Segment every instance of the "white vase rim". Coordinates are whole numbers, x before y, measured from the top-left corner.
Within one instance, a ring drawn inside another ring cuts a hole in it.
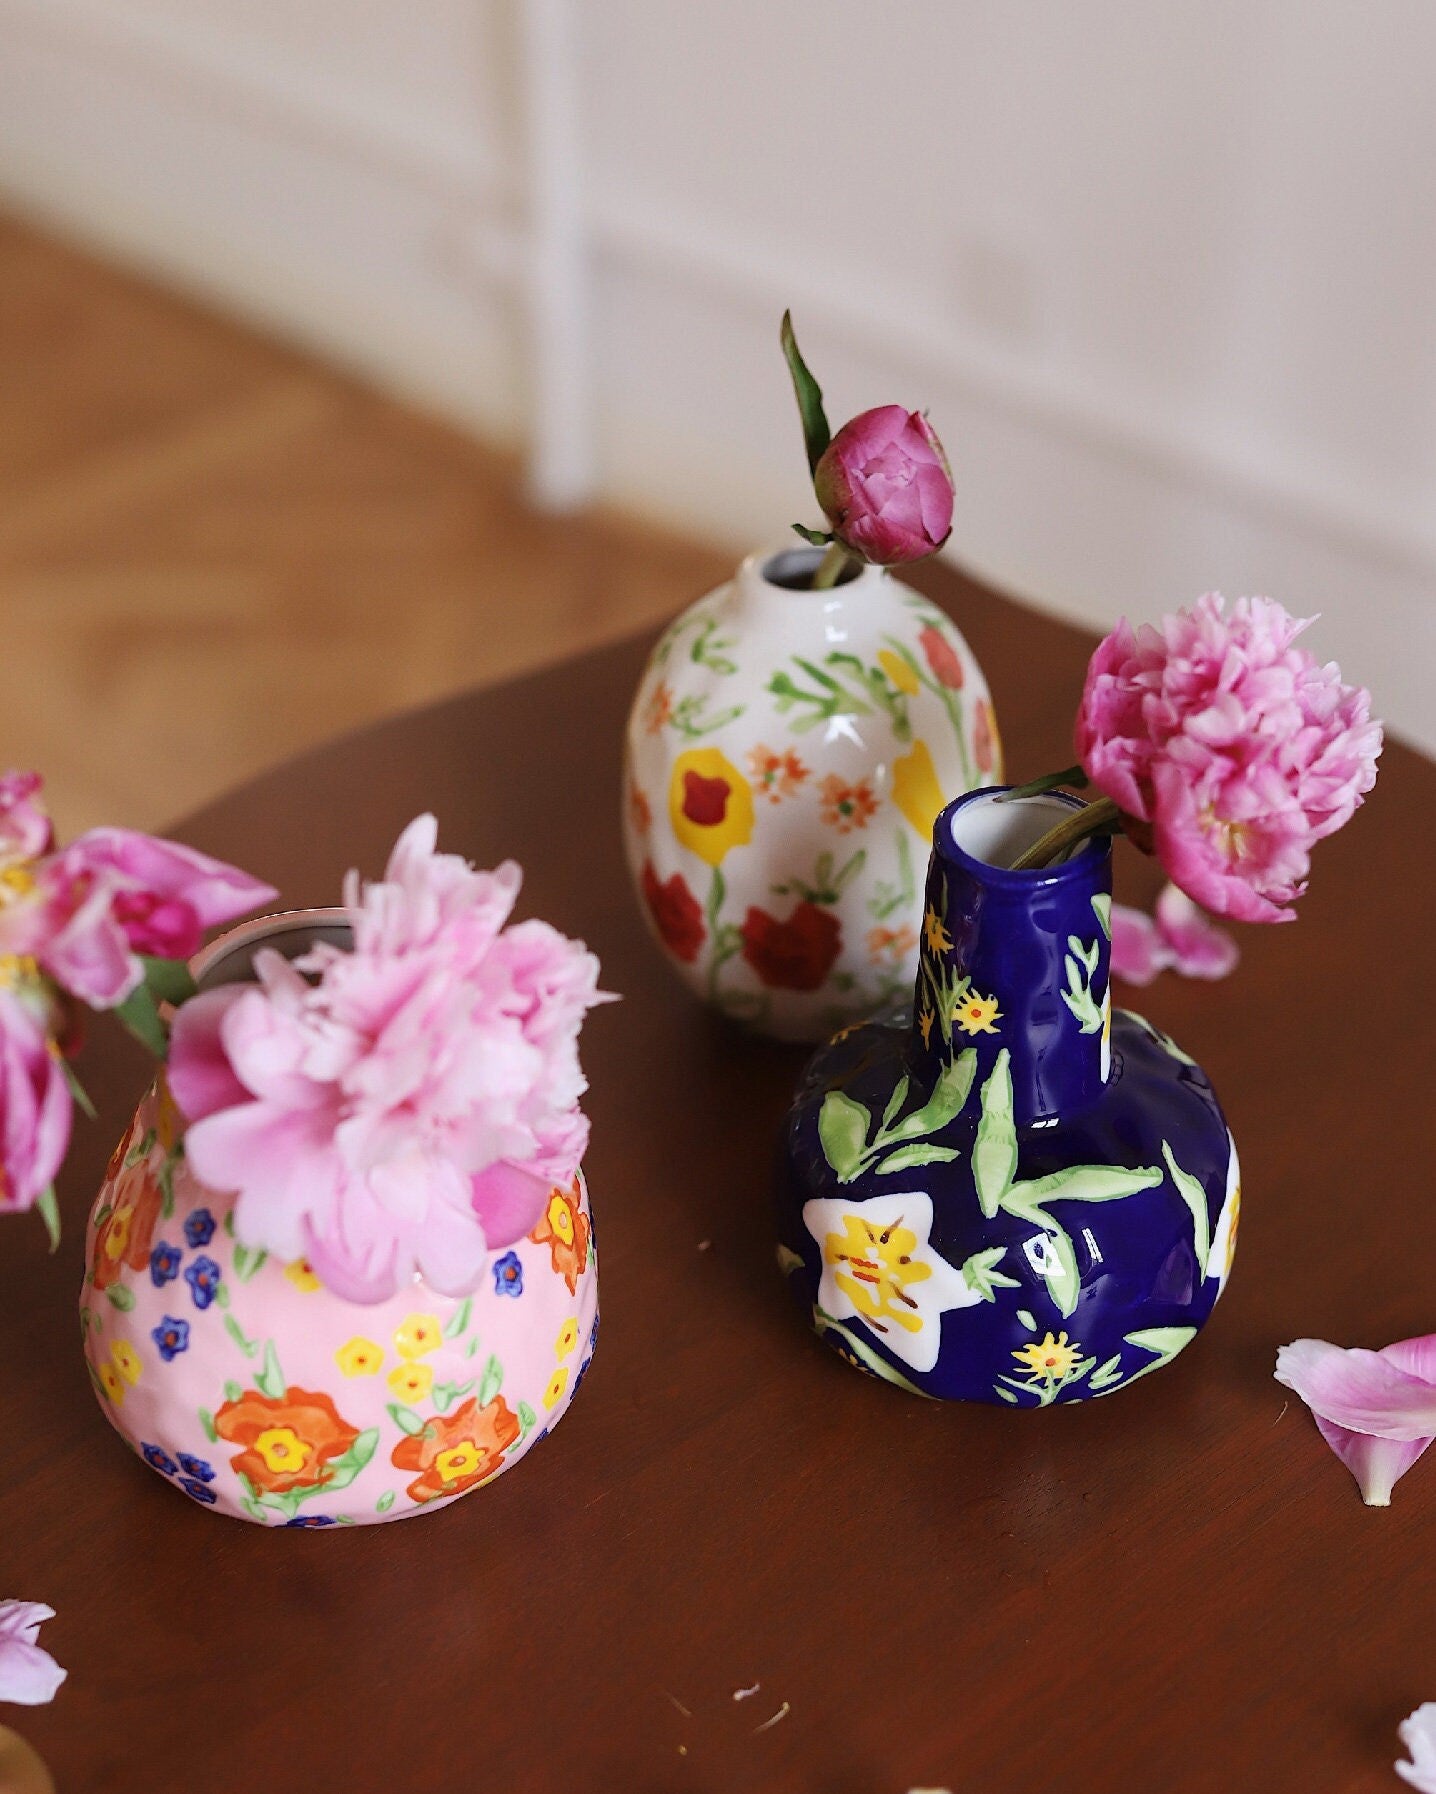
[[[348,911],[340,906],[275,912],[240,923],[206,944],[190,962],[190,972],[200,989],[252,979],[253,956],[262,948],[270,948],[288,959],[296,958],[318,943],[327,943],[347,948],[352,945],[352,927]]]

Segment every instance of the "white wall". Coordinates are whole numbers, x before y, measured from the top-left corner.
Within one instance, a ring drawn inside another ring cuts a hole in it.
[[[574,0],[595,476],[599,492],[741,546],[807,513],[798,436],[776,346],[777,314],[790,301],[836,418],[890,398],[929,406],[959,476],[957,554],[1010,588],[1093,622],[1162,610],[1208,588],[1270,591],[1298,610],[1324,613],[1312,647],[1337,656],[1402,732],[1436,749],[1436,114],[1427,92],[1436,57],[1436,7],[1419,0],[977,0],[683,0]],[[492,434],[522,436],[532,387],[532,321],[522,303],[531,142],[523,130],[517,0],[31,0],[0,0],[0,187],[89,235],[282,327]]]

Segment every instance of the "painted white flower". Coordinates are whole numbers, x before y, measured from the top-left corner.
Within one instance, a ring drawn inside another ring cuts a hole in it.
[[[818,1296],[819,1305],[832,1319],[858,1319],[902,1361],[919,1372],[932,1370],[940,1348],[942,1312],[975,1304],[982,1299],[979,1291],[970,1287],[962,1271],[938,1255],[929,1243],[933,1214],[931,1198],[923,1192],[901,1192],[866,1200],[816,1199],[804,1204],[803,1221],[822,1252],[822,1273]]]
[[[54,1610],[47,1605],[13,1600],[0,1601],[0,1700],[25,1705],[39,1705],[51,1700],[67,1674],[37,1642],[40,1623],[54,1617]]]
[[[1436,1702],[1425,1702],[1399,1726],[1398,1735],[1411,1760],[1397,1762],[1394,1766],[1398,1775],[1424,1794],[1436,1794]]]

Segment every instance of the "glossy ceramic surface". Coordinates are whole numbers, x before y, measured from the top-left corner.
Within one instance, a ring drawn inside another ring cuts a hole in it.
[[[1054,795],[1003,807],[981,792],[951,805],[938,820],[926,890],[922,948],[911,1018],[849,1029],[814,1056],[789,1118],[779,1260],[820,1335],[857,1366],[926,1396],[1039,1407],[1109,1393],[1172,1360],[1206,1320],[1229,1275],[1241,1201],[1237,1154],[1209,1081],[1191,1058],[1139,1017],[1109,1010],[1110,843],[1087,841],[1065,865],[1016,874],[977,856],[1005,834],[1034,840],[1073,800]]]
[[[748,558],[731,581],[687,610],[660,639],[641,680],[627,728],[624,809],[625,843],[642,910],[665,956],[694,991],[723,1012],[783,1039],[819,1039],[850,1020],[871,1015],[912,986],[922,909],[920,878],[934,819],[945,801],[1001,777],[1001,750],[986,684],[963,638],[941,611],[876,567],[827,592],[777,583],[807,577],[819,556],[802,547]]]

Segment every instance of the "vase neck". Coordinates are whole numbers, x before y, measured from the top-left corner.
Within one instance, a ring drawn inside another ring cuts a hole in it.
[[[744,614],[755,619],[797,612],[809,618],[823,616],[839,620],[848,614],[851,605],[866,605],[874,592],[888,584],[887,569],[866,563],[831,587],[816,591],[809,583],[823,558],[823,549],[799,545],[775,547],[746,556],[735,575],[738,599]]]
[[[1041,1123],[1089,1106],[1099,1095],[1109,1074],[1111,842],[1088,837],[1062,864],[1014,873],[1009,862],[1081,802],[1055,792],[1002,804],[989,789],[960,798],[938,817],[926,888],[923,930],[915,993],[912,1055],[916,1077],[929,1083],[952,1058],[971,1048],[977,1053],[976,1082],[984,1083],[1002,1051],[1008,1054],[1017,1124]]]

